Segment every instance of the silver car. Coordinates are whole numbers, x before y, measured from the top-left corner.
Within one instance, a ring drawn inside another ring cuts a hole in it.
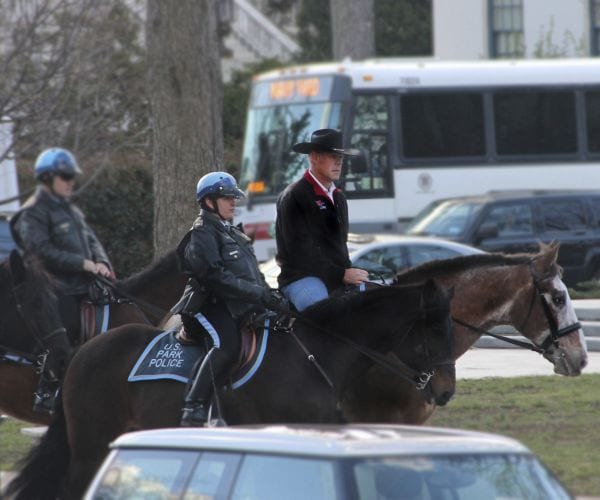
[[[471,246],[439,238],[382,234],[350,234],[348,238],[348,248],[351,260],[354,266],[369,271],[370,280],[390,283],[399,271],[433,260],[450,258],[462,255],[469,255],[484,252]],[[263,263],[260,267],[270,287],[278,288],[277,279],[280,269],[274,258]]]
[[[280,426],[217,428],[183,428],[142,431],[123,435],[112,444],[112,450],[92,482],[85,497],[89,500],[143,499],[162,500],[180,499],[281,500],[373,500],[379,499],[414,500],[470,500],[493,499],[561,500],[573,498],[550,471],[521,443],[503,436],[450,429],[388,425],[312,426]]]

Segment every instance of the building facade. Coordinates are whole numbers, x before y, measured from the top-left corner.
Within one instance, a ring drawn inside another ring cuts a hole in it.
[[[435,59],[462,60],[508,58],[565,57],[579,57],[600,56],[600,0],[433,0],[433,42]]]

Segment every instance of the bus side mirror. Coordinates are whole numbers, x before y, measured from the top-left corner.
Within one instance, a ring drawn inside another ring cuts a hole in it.
[[[476,232],[474,244],[477,245],[481,243],[484,240],[492,238],[497,238],[499,233],[499,229],[497,224],[492,222],[488,222],[490,223],[485,223],[480,226]]]

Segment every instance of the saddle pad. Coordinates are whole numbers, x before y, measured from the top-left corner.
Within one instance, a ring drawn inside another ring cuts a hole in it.
[[[182,345],[175,339],[176,330],[168,330],[161,333],[154,338],[142,353],[131,371],[128,378],[129,382],[163,379],[172,379],[180,382],[187,383],[195,363],[204,352],[199,345]]]
[[[144,381],[162,379],[169,379],[181,382],[187,383],[195,363],[204,352],[198,345],[192,345],[180,344],[175,337],[177,330],[170,330],[159,333],[150,343],[142,353],[132,369],[128,377],[128,382]],[[236,370],[232,379],[232,386],[235,390],[248,382],[260,367],[265,355],[268,341],[269,319],[265,319],[264,328],[257,328],[256,333],[256,340],[257,348],[250,360],[245,360],[242,368]]]

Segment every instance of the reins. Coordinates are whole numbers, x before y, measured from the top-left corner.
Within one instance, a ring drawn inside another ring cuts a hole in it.
[[[143,309],[147,310],[152,315],[159,319],[167,315],[169,312],[148,302],[138,298],[126,292],[112,281],[98,274],[92,274],[93,278],[109,288],[117,295],[122,297],[128,301],[126,302],[116,298],[115,300],[117,304],[129,303],[137,307],[137,308],[144,317],[148,324],[153,324],[148,318]]]
[[[424,390],[433,375],[435,370],[425,371],[416,370],[398,358],[393,362],[389,360],[386,356],[374,350],[349,339],[329,329],[325,328],[303,315],[295,311],[290,311],[285,313],[291,317],[291,319],[288,325],[276,324],[272,329],[278,333],[289,333],[305,354],[309,362],[313,363],[330,387],[333,389],[333,383],[315,357],[303,343],[294,331],[293,326],[295,321],[301,322],[313,329],[332,337],[338,341],[347,345],[371,360],[376,364],[383,367],[414,385],[417,390]],[[400,344],[405,340],[415,326],[417,320],[415,319],[401,339]]]

